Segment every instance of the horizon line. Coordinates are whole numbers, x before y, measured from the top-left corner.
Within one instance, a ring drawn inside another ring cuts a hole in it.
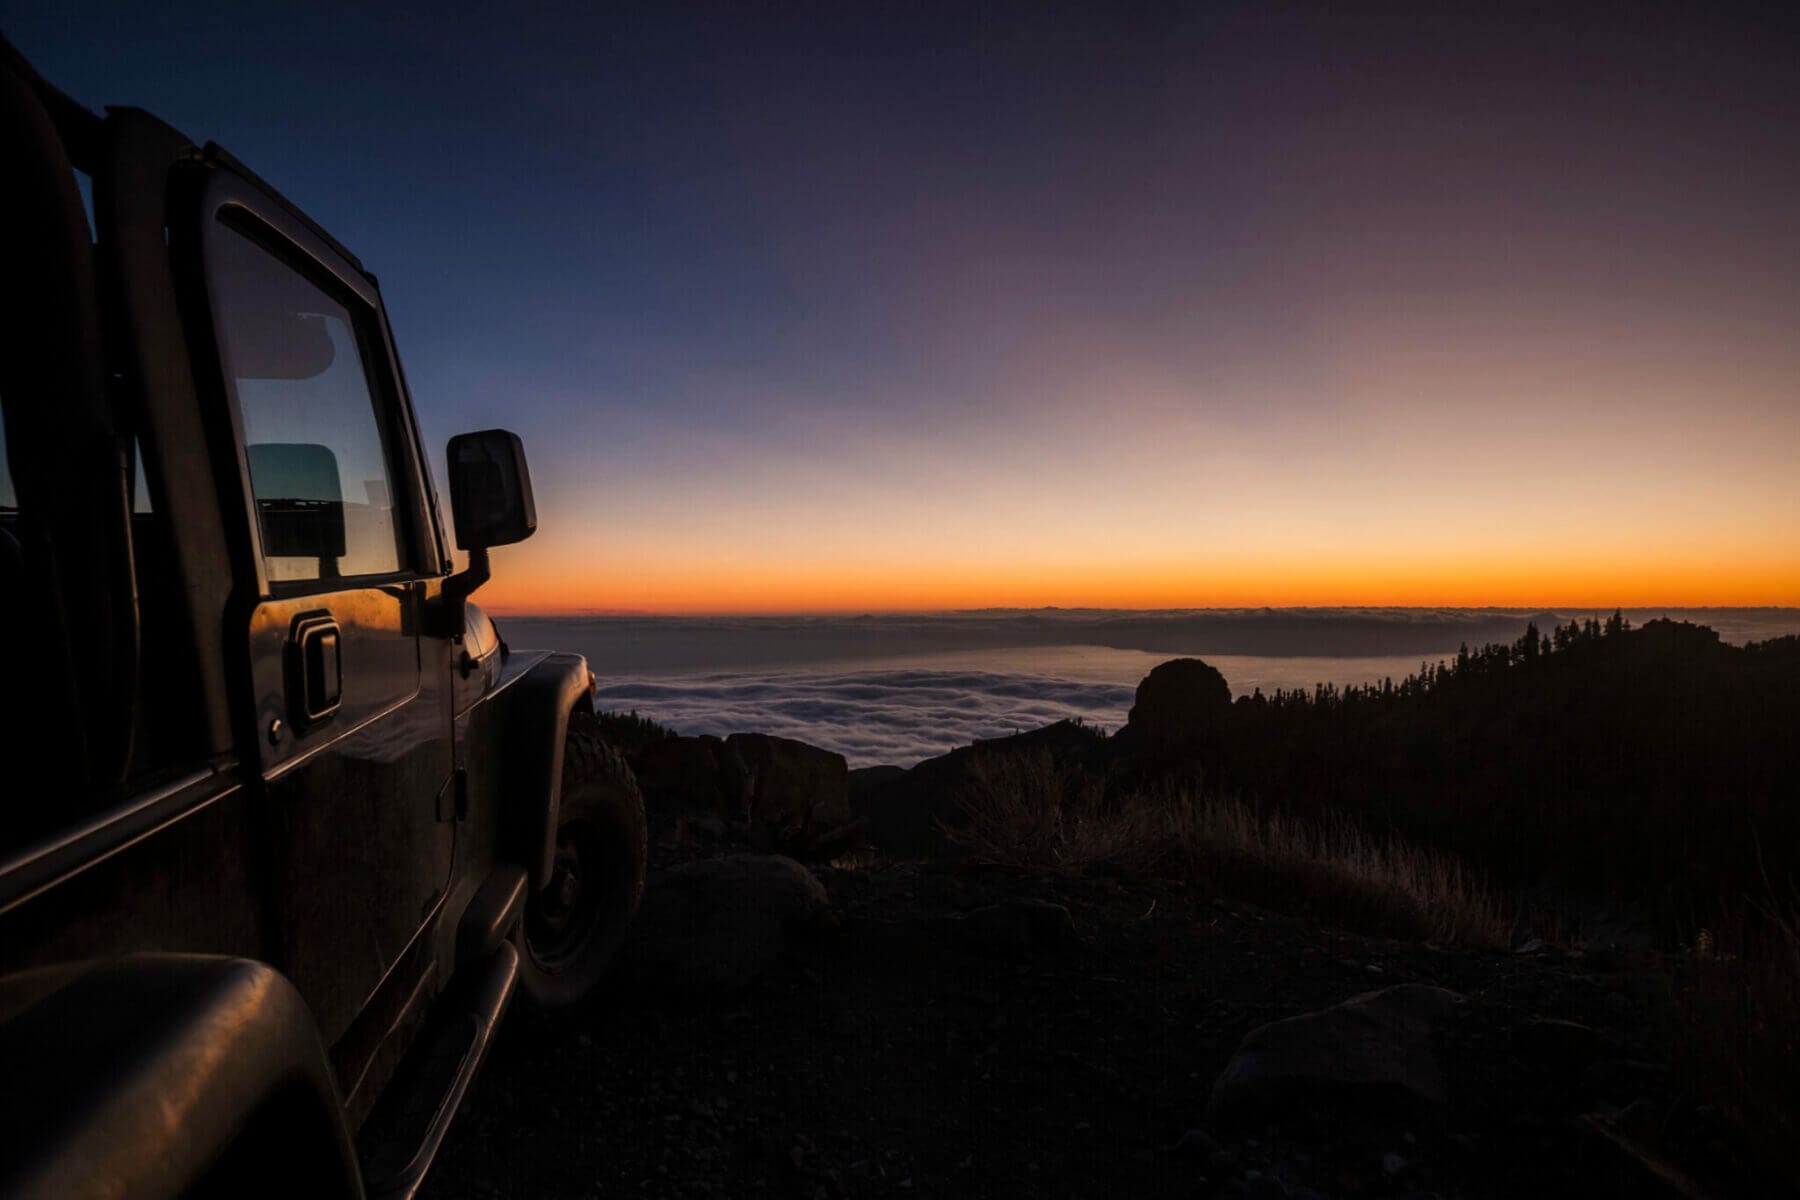
[[[491,615],[503,617],[657,619],[932,617],[1051,613],[1094,613],[1139,615],[1174,614],[1433,612],[1486,613],[1499,616],[1586,615],[1604,616],[1615,611],[1626,612],[1800,612],[1800,604],[1765,603],[1713,604],[1641,603],[1607,602],[1602,604],[1550,603],[1531,605],[1404,604],[1245,605],[1130,607],[1071,605],[1010,606],[1001,605],[928,608],[889,608],[851,607],[807,609],[715,609],[536,608],[516,605],[480,606]]]

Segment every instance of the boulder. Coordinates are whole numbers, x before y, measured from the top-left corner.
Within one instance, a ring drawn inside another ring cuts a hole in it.
[[[815,825],[838,825],[850,820],[848,769],[844,756],[794,740],[765,734],[734,734],[725,740],[726,755],[741,774],[740,793],[752,822]]]
[[[673,736],[648,742],[632,757],[631,764],[647,804],[652,807],[697,809],[712,813],[724,813],[737,785],[732,773],[727,770],[722,739],[710,736]]]
[[[1333,1007],[1264,1025],[1247,1035],[1213,1086],[1209,1110],[1216,1121],[1249,1122],[1307,1111],[1342,1115],[1432,1112],[1445,1104],[1444,1084],[1433,1036],[1464,1000],[1454,991],[1421,985],[1402,985],[1360,995]]]
[[[831,910],[828,895],[816,877],[801,864],[784,856],[743,854],[688,862],[652,874],[631,931],[631,960],[659,982],[679,987],[726,990],[745,986],[778,966],[794,934],[823,926]]]
[[[1196,658],[1174,659],[1156,666],[1139,684],[1126,727],[1132,738],[1155,743],[1177,743],[1191,741],[1217,729],[1230,713],[1233,699],[1228,683],[1217,669]]]

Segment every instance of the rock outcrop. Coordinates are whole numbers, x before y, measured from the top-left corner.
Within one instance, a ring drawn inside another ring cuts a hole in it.
[[[823,925],[831,909],[826,890],[808,869],[791,858],[775,855],[739,854],[718,858],[687,861],[652,874],[632,930],[630,958],[660,984],[699,989],[733,989],[748,985],[780,963],[792,936]]]
[[[1450,1019],[1464,998],[1448,989],[1408,984],[1359,995],[1332,1007],[1267,1024],[1249,1033],[1213,1086],[1209,1110],[1214,1119],[1226,1123],[1251,1122],[1298,1112],[1377,1114],[1438,1109],[1446,1101],[1443,1078],[1434,1042],[1434,1033]]]
[[[1157,745],[1169,745],[1195,741],[1216,730],[1230,713],[1233,698],[1227,681],[1217,669],[1197,658],[1180,658],[1159,664],[1140,682],[1125,730],[1129,738]]]
[[[748,816],[754,822],[808,825],[837,825],[850,819],[847,761],[842,755],[791,739],[763,734],[733,734],[725,740],[726,759],[739,773],[738,787]]]
[[[653,808],[681,808],[726,815],[728,810],[724,799],[737,789],[736,773],[727,767],[724,740],[711,736],[674,736],[649,742],[631,756],[630,761],[647,804]]]

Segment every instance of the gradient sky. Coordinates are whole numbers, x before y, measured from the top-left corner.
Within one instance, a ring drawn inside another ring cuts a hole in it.
[[[1537,606],[1800,603],[1800,71],[1792,32],[1698,6],[1597,9],[1393,5],[1129,7],[854,5],[531,9],[530,5],[337,6],[103,6],[0,4],[5,32],[46,75],[87,104],[134,103],[228,147],[349,244],[379,276],[431,446],[464,428],[513,427],[531,454],[541,527],[533,541],[498,552],[483,604],[504,610],[815,611],[1007,605],[1482,604]]]

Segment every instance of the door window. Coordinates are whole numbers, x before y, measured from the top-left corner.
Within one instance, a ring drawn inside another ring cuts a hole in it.
[[[401,558],[386,435],[356,326],[348,307],[237,229],[226,224],[215,241],[210,268],[216,296],[221,352],[242,423],[244,445],[268,580],[281,583],[386,575],[398,572]]]

